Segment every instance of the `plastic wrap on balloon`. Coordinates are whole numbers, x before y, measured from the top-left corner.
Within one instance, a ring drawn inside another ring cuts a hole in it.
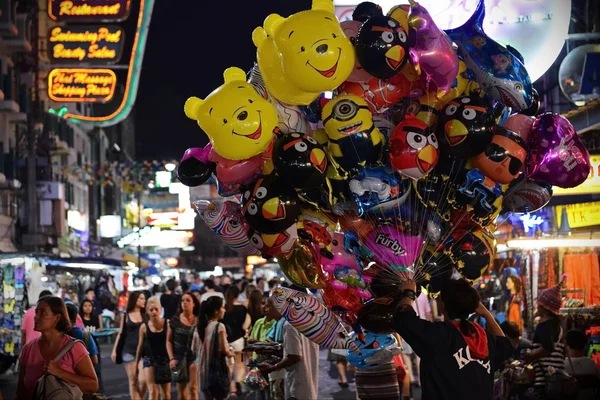
[[[347,79],[348,82],[365,82],[374,77],[363,69],[357,57],[355,57],[355,64],[353,70]],[[353,45],[356,43],[356,39],[359,29],[363,22],[351,20],[347,20],[340,23],[345,35],[349,38]]]
[[[350,348],[350,339],[335,315],[322,304],[313,296],[287,288],[275,288],[271,296],[272,302],[279,313],[296,329],[312,341],[326,348]]]
[[[258,94],[252,85],[246,82],[246,73],[239,68],[231,67],[224,72],[224,84],[216,89],[203,100],[196,97],[191,97],[186,101],[184,109],[186,116],[196,121],[209,138],[213,146],[214,151],[221,157],[231,160],[245,160],[258,155],[265,151],[278,131],[278,119],[276,110],[271,103]]]
[[[328,292],[345,291],[349,289],[365,300],[369,300],[372,296],[368,289],[371,278],[363,274],[362,266],[357,262],[356,255],[350,252],[351,250],[346,248],[346,239],[344,234],[340,232],[334,232],[334,244],[332,247],[332,252],[333,258],[322,257],[323,270],[328,273],[329,278],[328,287],[332,289]],[[329,293],[330,297],[335,293]]]
[[[296,225],[294,224],[290,226],[290,227],[283,231],[272,234],[264,234],[250,228],[248,233],[248,237],[253,246],[262,254],[272,257],[287,253],[291,250],[298,238],[298,233]]]
[[[511,183],[504,195],[502,205],[504,211],[516,213],[531,213],[536,211],[547,205],[551,198],[553,193],[551,185],[536,182],[526,178],[523,174]]]
[[[440,113],[437,127],[441,145],[444,152],[454,157],[462,159],[467,159],[476,155],[484,151],[491,142],[496,126],[495,116],[492,110],[492,106],[487,99],[476,94],[468,96],[462,96],[454,99],[449,102]]]
[[[369,74],[380,79],[387,79],[401,72],[408,59],[408,54],[409,44],[407,31],[401,26],[399,22],[390,17],[381,14],[370,17],[362,24],[358,32],[356,43],[356,55],[361,65]]]
[[[495,254],[495,240],[493,234],[485,229],[480,227],[474,227],[469,230],[457,229],[450,235],[449,255],[456,264],[458,270],[464,278],[474,281],[480,278],[482,273],[486,271],[493,261]]]
[[[334,13],[334,6],[332,0],[314,0],[312,9],[296,13],[286,18],[273,13],[265,19],[264,28],[257,28],[253,34],[253,40],[258,50],[257,55],[258,63],[268,90],[276,98],[288,104],[297,105],[307,105],[321,93],[335,89],[341,82],[345,81],[353,70],[355,58],[354,49],[350,41],[345,35]]]
[[[242,200],[244,217],[250,226],[259,232],[273,234],[284,231],[297,221],[300,211],[297,194],[293,188],[282,179],[274,175],[270,175],[258,180],[244,192]]]
[[[400,231],[396,226],[382,226],[376,228],[365,242],[365,246],[374,253],[375,258],[381,265],[388,265],[394,270],[411,278],[414,271],[414,264],[420,254],[423,244],[423,239],[419,236],[412,236]]]
[[[327,283],[327,278],[322,269],[319,250],[309,242],[305,242],[301,240],[297,240],[288,252],[277,256],[277,259],[282,271],[291,282],[299,286],[309,289],[322,289],[326,287]]]
[[[409,116],[396,127],[391,137],[390,142],[391,149],[390,156],[390,162],[394,169],[401,174],[409,178],[417,180],[428,174],[436,166],[439,156],[438,141],[434,131],[425,123],[414,117]]]
[[[276,172],[296,188],[301,189],[315,187],[319,187],[324,184],[328,162],[325,146],[318,143],[316,139],[303,133],[292,132],[283,135],[275,140],[272,157]]]
[[[382,114],[373,115],[373,121],[376,127],[381,133],[384,137],[389,144],[389,139],[396,125],[394,122],[394,116],[392,111],[388,111]]]
[[[527,178],[563,188],[569,188],[577,186],[584,182],[589,176],[591,166],[589,154],[585,146],[580,139],[571,123],[563,116],[551,113],[547,113],[536,118],[529,136],[529,156],[527,166]]]
[[[355,95],[341,95],[328,102],[322,110],[323,124],[329,140],[329,151],[332,158],[346,171],[351,171],[365,165],[374,166],[380,163],[385,141],[384,137],[375,125],[367,104],[365,100]]]
[[[460,27],[446,31],[449,37],[458,45],[460,53],[466,64],[475,74],[477,83],[485,92],[506,105],[517,110],[528,109],[533,103],[533,87],[529,76],[524,66],[524,61],[519,53],[511,47],[505,47],[492,39],[484,32],[482,26],[485,15],[485,7],[484,0],[480,0],[474,13],[465,24]]]
[[[177,168],[177,177],[185,186],[192,187],[198,186],[204,183],[209,179],[215,168],[215,164],[208,161],[208,154],[212,146],[209,144],[203,148],[190,148],[186,150]]]
[[[516,133],[523,141],[528,142],[529,137],[535,118],[520,113],[511,115],[504,123],[503,126],[507,129]]]
[[[330,249],[333,239],[334,232],[336,228],[336,223],[325,214],[318,210],[315,210],[306,208],[302,210],[297,223],[299,235],[303,240],[309,241],[315,245],[318,249]]]
[[[227,200],[200,200],[194,202],[194,206],[201,218],[212,231],[228,246],[237,252],[241,255],[261,254],[253,245],[248,238],[248,227],[242,215],[240,203]]]
[[[302,110],[297,106],[286,104],[269,95],[269,94],[257,64],[255,64],[248,74],[248,81],[262,97],[270,101],[276,109],[279,119],[278,127],[282,133],[294,132],[309,133],[311,130],[310,126]]]
[[[391,362],[394,356],[401,354],[401,348],[394,335],[390,334],[379,334],[372,332],[367,332],[363,343],[355,333],[351,334],[351,339],[360,351],[358,352],[348,350],[346,356],[348,362],[355,367],[361,369],[370,369],[382,366]]]
[[[361,169],[359,174],[352,177],[349,181],[349,188],[353,195],[358,208],[358,213],[360,217],[366,213],[370,214],[374,218],[380,218],[384,220],[397,214],[399,206],[403,204],[409,196],[411,185],[409,180],[404,180],[389,167],[379,167],[375,168],[365,168]]]
[[[415,40],[410,49],[409,53],[413,64],[418,72],[424,73],[439,91],[437,97],[440,98],[447,94],[455,80],[459,71],[459,61],[457,55],[452,46],[452,42],[444,32],[436,25],[428,11],[416,2],[412,1],[408,18],[408,24],[410,28],[410,34],[415,36]]]
[[[400,73],[393,83],[376,78],[372,78],[365,82],[344,82],[338,89],[338,94],[352,94],[361,97],[366,101],[370,111],[374,114],[383,113],[400,102],[400,100],[406,97],[418,97],[422,94],[420,89],[413,90],[411,83]]]
[[[400,299],[389,297],[382,297],[372,299],[363,305],[358,314],[358,322],[366,331],[383,334],[396,332],[395,331],[392,325],[393,317]]]
[[[215,175],[217,182],[217,189],[220,196],[225,197],[234,195],[239,193],[244,186],[250,185],[262,176],[263,172],[264,162],[262,155],[258,155],[246,160],[229,160],[218,155],[212,148],[208,155],[208,160],[216,164]]]
[[[501,126],[497,126],[493,135],[491,143],[486,147],[484,152],[476,156],[471,159],[472,165],[492,180],[500,184],[507,184],[513,181],[519,175],[523,168],[527,155],[526,144],[520,136],[513,132]]]

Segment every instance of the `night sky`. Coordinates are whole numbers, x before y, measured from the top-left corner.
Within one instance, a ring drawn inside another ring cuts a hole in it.
[[[222,73],[227,67],[236,66],[248,71],[256,59],[256,49],[251,40],[252,30],[262,24],[266,16],[273,12],[285,16],[310,7],[311,0],[235,0],[231,1],[199,0],[180,2],[169,0],[157,0],[155,4],[144,59],[135,111],[137,152],[137,159],[156,159],[179,158],[188,147],[200,147],[207,143],[207,139],[194,121],[190,120],[184,115],[183,108],[186,99],[193,95],[203,98],[222,83]]]

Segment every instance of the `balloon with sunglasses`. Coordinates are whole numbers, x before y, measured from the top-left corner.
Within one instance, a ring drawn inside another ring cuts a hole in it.
[[[476,156],[471,159],[473,166],[478,169],[489,178],[495,182],[501,184],[507,184],[513,181],[519,174],[523,168],[524,163],[527,156],[526,145],[522,138],[514,132],[508,130],[502,126],[498,126],[495,131],[491,143],[486,147],[485,151]]]

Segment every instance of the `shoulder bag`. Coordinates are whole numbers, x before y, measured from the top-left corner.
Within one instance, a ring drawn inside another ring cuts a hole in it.
[[[546,399],[549,400],[575,399],[578,397],[579,389],[576,378],[568,374],[564,371],[557,371],[551,374],[550,374],[544,369],[546,376],[546,385],[545,389]],[[563,336],[563,330],[561,326],[560,329],[559,339],[556,344],[561,343]],[[567,351],[567,356],[571,365],[572,370],[573,368],[572,361],[565,346],[563,351]]]
[[[124,313],[124,318],[122,328],[119,337],[116,349],[116,359],[115,364],[123,364],[122,353],[125,344],[127,328],[126,327],[128,316],[127,312]]]
[[[206,371],[206,390],[213,398],[225,398],[229,394],[230,388],[230,381],[229,368],[227,365],[226,359],[220,350],[219,335],[219,327],[220,323],[217,323],[214,329],[211,341],[212,347],[209,354],[208,371]]]
[[[67,382],[53,375],[47,373],[38,379],[35,385],[32,398],[39,400],[82,400],[83,394],[79,387],[73,384]],[[58,362],[64,355],[68,353],[77,342],[81,342],[80,340],[72,339],[58,354],[52,361]]]
[[[172,382],[180,383],[184,383],[189,381],[189,367],[187,357],[184,353],[184,356],[182,360],[178,362],[175,368],[171,369]],[[191,341],[195,327],[193,325],[188,336],[188,341],[186,347],[188,350],[191,345]]]

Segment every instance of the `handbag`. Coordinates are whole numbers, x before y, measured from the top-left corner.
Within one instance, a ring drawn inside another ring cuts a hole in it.
[[[545,392],[546,400],[552,400],[575,399],[578,397],[579,389],[576,378],[563,371],[558,371],[546,375],[546,381]],[[563,331],[561,326],[560,331],[559,339],[557,343],[561,342]],[[574,371],[571,358],[567,353],[567,357],[571,365],[571,369]]]
[[[189,367],[186,355],[185,354],[183,359],[177,363],[176,367],[171,369],[172,382],[180,383],[184,383],[189,381]],[[194,330],[193,326],[188,335],[188,342],[185,348],[190,348],[192,335]]]
[[[67,382],[51,374],[46,373],[38,379],[33,390],[33,398],[37,400],[82,400],[83,394],[78,386]],[[76,343],[81,341],[73,339],[54,357],[53,361],[57,362],[62,359],[63,356],[69,352]]]
[[[124,319],[122,327],[116,348],[116,357],[115,364],[122,364],[123,362],[122,353],[125,343],[127,330],[126,329],[127,320],[128,316],[126,311],[124,314]]]
[[[206,390],[213,398],[225,398],[229,394],[230,388],[230,380],[229,369],[225,357],[221,352],[219,346],[219,337],[218,333],[219,323],[217,323],[214,329],[212,337],[210,355],[206,380]]]

